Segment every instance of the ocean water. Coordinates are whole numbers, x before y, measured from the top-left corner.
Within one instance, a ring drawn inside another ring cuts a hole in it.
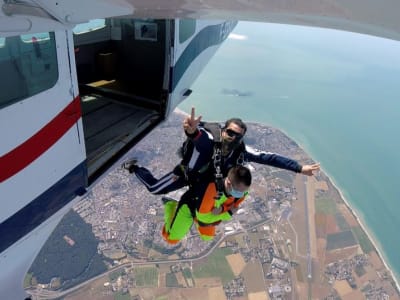
[[[223,44],[194,85],[192,95],[178,107],[188,113],[193,105],[197,114],[202,115],[204,120],[224,120],[235,115],[247,121],[264,123],[281,129],[304,148],[331,178],[369,230],[390,267],[399,281],[400,267],[400,168],[400,42],[358,34],[333,30],[274,24],[240,22],[228,40]],[[237,91],[247,96],[231,95]]]

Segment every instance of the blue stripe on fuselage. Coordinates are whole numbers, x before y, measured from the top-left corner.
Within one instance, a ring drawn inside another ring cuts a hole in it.
[[[171,71],[172,78],[171,82],[170,91],[174,91],[175,88],[185,72],[191,64],[201,52],[210,47],[220,44],[225,40],[236,25],[238,21],[228,21],[221,24],[215,25],[211,25],[204,28],[192,39],[179,58],[175,65]]]
[[[46,191],[17,212],[6,220],[0,224],[0,253],[9,247],[21,238],[33,230],[54,214],[60,209],[75,198],[75,197],[84,193],[87,180],[87,172],[86,163],[84,162],[76,167],[69,173]],[[8,199],[8,201],[12,201],[12,199]]]

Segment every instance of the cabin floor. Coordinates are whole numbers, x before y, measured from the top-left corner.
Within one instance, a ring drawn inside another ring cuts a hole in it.
[[[82,105],[83,125],[85,136],[85,141],[87,158],[88,174],[89,178],[101,167],[110,161],[125,146],[144,132],[155,123],[159,121],[160,115],[157,111],[136,106],[117,101],[106,97],[94,94],[81,96]]]

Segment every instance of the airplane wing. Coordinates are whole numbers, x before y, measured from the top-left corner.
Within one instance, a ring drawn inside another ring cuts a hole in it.
[[[119,16],[132,16],[136,18],[158,18],[163,19],[170,18],[213,19],[244,20],[321,27],[348,31],[378,36],[391,39],[400,40],[400,19],[398,15],[400,8],[400,2],[395,0],[383,0],[379,1],[367,0],[289,0],[285,1],[267,0],[209,0],[203,1],[187,0],[183,1],[145,0],[62,0],[56,1],[36,0],[31,2],[27,1],[8,1],[3,6],[3,11],[7,15],[21,14],[27,9],[20,3],[30,3],[41,8],[48,15],[64,24],[77,24],[96,18]]]

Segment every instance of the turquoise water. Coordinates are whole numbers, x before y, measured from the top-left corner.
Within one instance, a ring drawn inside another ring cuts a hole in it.
[[[322,167],[335,183],[379,244],[388,263],[399,279],[400,271],[400,187],[400,86],[400,42],[357,34],[321,29],[284,25],[240,22],[234,32],[235,36],[224,43],[193,86],[193,93],[179,108],[187,112],[194,105],[197,113],[203,115],[206,120],[222,120],[236,115],[247,121],[259,122],[279,128],[301,145]],[[250,96],[240,97],[224,94],[223,89],[232,89],[250,93]]]

